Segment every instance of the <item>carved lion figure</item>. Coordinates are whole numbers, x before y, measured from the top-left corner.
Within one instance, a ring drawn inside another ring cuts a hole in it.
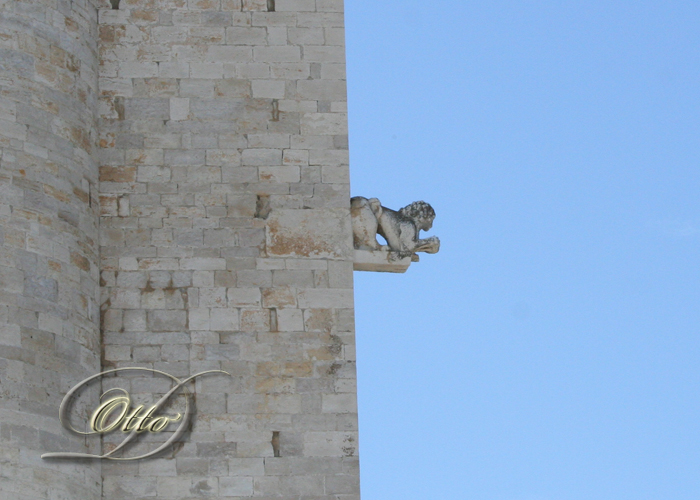
[[[354,247],[358,249],[371,250],[389,250],[399,252],[403,257],[417,252],[435,253],[439,251],[440,242],[438,238],[434,236],[426,239],[419,239],[420,230],[426,231],[431,229],[435,216],[435,211],[428,203],[421,201],[416,201],[397,211],[382,206],[377,198],[352,197],[351,202],[351,211],[353,227]],[[378,233],[386,239],[387,245],[380,245],[375,238]]]

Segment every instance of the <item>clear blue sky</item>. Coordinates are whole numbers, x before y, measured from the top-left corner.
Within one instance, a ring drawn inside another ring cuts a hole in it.
[[[441,253],[425,256],[405,274],[355,273],[363,500],[697,500],[700,496],[700,38],[700,1],[494,1],[482,2],[391,0],[370,3],[347,0],[346,9],[352,191],[395,209],[420,198],[431,203],[438,214],[432,233],[442,238]]]

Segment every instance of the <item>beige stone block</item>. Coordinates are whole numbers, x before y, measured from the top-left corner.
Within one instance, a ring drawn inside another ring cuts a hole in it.
[[[342,170],[346,172],[343,181],[333,181],[336,182],[344,182],[349,183],[349,169],[347,165],[349,164],[349,153],[347,149],[337,149],[335,150],[313,150],[309,152],[309,165],[315,165],[333,167],[343,166]],[[323,181],[327,183],[331,181]]]
[[[228,497],[253,497],[253,477],[221,477],[219,480],[219,494]]]
[[[251,97],[252,94],[250,81],[242,79],[226,78],[215,83],[215,94],[217,97],[240,98],[246,98]]]
[[[140,290],[119,289],[115,290],[112,290],[111,307],[122,309],[138,309],[140,306],[141,294]]]
[[[176,61],[177,62],[159,62],[158,66],[159,74],[160,78],[189,78],[190,72],[189,63]]]
[[[163,150],[159,149],[127,149],[125,153],[125,162],[129,165],[163,165]]]
[[[325,45],[338,46],[345,46],[345,28],[324,28],[325,38]]]
[[[321,135],[313,135],[305,136],[291,136],[290,141],[291,149],[306,149],[310,150],[319,149],[334,149],[334,141],[333,137]]]
[[[308,13],[305,12],[297,14],[297,27],[344,27],[344,16],[342,12],[326,12]]]
[[[344,359],[348,361],[356,361],[356,346],[354,345],[344,345],[342,354]],[[354,383],[354,379],[352,379],[353,381]]]
[[[284,165],[295,165],[304,166],[309,164],[309,150],[297,150],[287,149],[283,151],[283,157],[282,161]]]
[[[324,32],[322,28],[288,28],[288,35],[289,43],[295,45],[324,45]]]
[[[266,29],[263,27],[243,27],[235,26],[226,28],[226,43],[229,45],[246,45],[257,46],[266,45],[267,43],[266,39],[267,35]]]
[[[300,308],[352,308],[354,305],[353,289],[303,289],[298,291],[297,296],[298,303]]]
[[[209,308],[201,308],[199,309],[191,309],[188,311],[189,319],[189,330],[210,330],[210,323]]]
[[[176,121],[180,121],[189,119],[189,98],[170,98],[170,119]]]
[[[160,44],[184,44],[187,40],[187,30],[182,28],[181,26],[155,26],[151,28],[150,32],[153,42]]]
[[[296,297],[296,289],[286,286],[279,286],[281,287],[268,288],[262,289],[262,301],[263,307],[270,308],[295,308],[297,304]]]
[[[248,137],[248,146],[251,148],[277,148],[281,149],[285,148],[289,148],[290,140],[289,134],[277,134],[268,133],[264,134],[250,134]]]
[[[143,331],[147,329],[146,312],[143,310],[127,310],[123,312],[123,325],[125,331]]]
[[[174,331],[180,331],[186,328],[186,311],[158,310],[148,311],[148,325],[151,331],[155,332]]]
[[[292,27],[296,25],[297,21],[297,14],[290,12],[283,13],[281,12],[257,12],[252,14],[252,26],[283,26]]]
[[[288,45],[287,34],[287,28],[283,27],[267,27],[267,42],[269,46],[278,45]]]
[[[275,10],[281,12],[316,12],[316,4],[315,0],[276,0],[275,6]]]
[[[285,269],[285,261],[282,259],[276,259],[256,258],[256,265],[257,269],[264,270],[276,270]]]
[[[144,138],[144,147],[147,148],[172,149],[181,148],[181,136],[177,134],[169,134],[149,133]]]
[[[325,413],[357,413],[357,396],[353,393],[347,393],[343,394],[322,394],[322,411]]]
[[[259,476],[264,475],[265,471],[264,458],[229,458],[229,476]]]
[[[184,492],[188,492],[191,485],[191,477],[187,476],[181,477],[159,477],[157,480],[157,493],[159,497],[170,498],[174,498],[179,496]],[[168,460],[171,462],[176,462],[173,460]]]
[[[316,10],[319,12],[331,12],[340,13],[344,12],[344,0],[316,0]]]
[[[271,63],[269,66],[269,73],[271,78],[282,80],[304,80],[310,76],[310,64],[303,62],[294,62],[290,63]]]
[[[318,136],[329,135],[343,135],[348,133],[347,124],[347,116],[343,113],[305,113],[301,119],[301,133],[304,135]]]
[[[184,270],[226,270],[226,260],[222,258],[213,258],[195,257],[193,258],[184,258],[180,260],[179,269]]]
[[[269,394],[264,396],[263,400],[259,406],[259,411],[262,413],[272,413],[293,414],[301,412],[301,396],[294,394]]]
[[[261,293],[259,288],[229,288],[227,294],[229,307],[254,306],[259,306],[261,302]]]
[[[146,78],[158,76],[158,64],[155,62],[137,62],[132,61],[128,62],[122,62],[119,67],[119,78]]]
[[[264,63],[240,63],[242,64],[228,65],[225,64],[225,77],[230,78],[234,77],[247,80],[254,79],[264,79],[270,77],[270,72],[269,65]],[[251,60],[252,58],[252,49],[250,49],[251,53]]]
[[[318,259],[288,259],[285,261],[286,265],[286,269],[293,270],[327,270],[329,261]]]
[[[267,0],[242,0],[242,11],[267,11]]]
[[[194,271],[192,274],[192,287],[213,287],[214,283],[215,271]],[[200,231],[196,231],[198,240]],[[176,232],[181,232],[181,230],[176,230]],[[187,240],[181,240],[183,243]],[[191,231],[187,231],[188,235]]]
[[[345,63],[345,51],[343,46],[304,46],[304,61],[327,63]]]
[[[343,101],[347,100],[347,93],[346,82],[342,80],[304,80],[297,82],[297,91],[299,99],[334,101]]]
[[[98,13],[99,19],[99,23],[105,25],[120,25],[127,24],[130,13],[130,10],[99,9]]]
[[[287,309],[279,309],[277,312],[278,330],[282,332],[300,332],[304,331],[304,324],[302,311],[299,309],[293,309],[289,308]]]
[[[272,47],[254,47],[253,52],[253,57],[256,62],[265,62],[269,63],[282,62],[296,62],[301,60],[301,52],[299,47],[293,46],[274,46]]]
[[[177,476],[176,468],[176,464],[174,460],[144,460],[139,462],[139,474],[145,476]]]
[[[318,107],[318,102],[309,100],[305,101],[295,100],[279,100],[279,111],[305,113],[313,113],[317,111]],[[299,136],[293,136],[291,141],[299,141]],[[301,148],[301,144],[297,142],[294,148]]]
[[[105,347],[105,359],[109,361],[127,361],[131,359],[131,346],[109,345]]]
[[[115,476],[106,476],[103,481],[103,495],[108,495],[114,498],[133,497],[154,497],[156,494],[156,478],[152,478],[136,476]]]
[[[103,325],[105,330],[116,331],[120,331],[123,325],[122,320],[122,311],[118,309],[111,309],[103,312]],[[62,328],[62,323],[59,317],[57,318],[40,313],[39,316],[39,329],[52,332],[60,335]]]
[[[254,80],[252,83],[252,92],[254,98],[264,98],[283,99],[285,96],[285,82],[278,80]]]
[[[357,434],[353,432],[330,432],[309,432],[304,435],[304,455],[312,457],[316,456],[323,457],[345,457],[357,455]]]
[[[226,297],[227,293],[227,289],[223,287],[214,287],[210,288],[199,288],[199,303],[200,307],[221,308],[227,307],[228,302]]]
[[[349,184],[349,170],[347,166],[322,166],[322,183],[341,184]]]
[[[347,102],[332,102],[331,105],[331,112],[336,113],[347,113],[348,109]]]
[[[301,179],[300,170],[298,166],[262,166],[258,168],[259,172],[259,179],[261,182],[284,183],[298,183]]]
[[[221,7],[223,11],[234,11],[234,15],[237,14],[241,14],[241,10],[242,4],[242,0],[221,0]]]
[[[146,258],[142,259],[139,259],[138,265],[138,269],[147,270],[176,270],[180,269],[180,265],[178,259],[172,258]]]
[[[214,149],[206,151],[206,164],[209,165],[225,166],[229,167],[241,165],[241,155],[239,151],[234,149]]]
[[[242,154],[242,165],[259,166],[264,166],[281,165],[282,161],[282,151],[275,149],[245,149]]]
[[[329,288],[353,288],[353,262],[343,261],[328,261]]]
[[[347,259],[352,258],[353,253],[349,211],[342,209],[327,209],[323,210],[273,210],[267,219],[266,246],[269,255],[273,256]]]
[[[269,310],[242,310],[241,313],[240,325],[241,331],[253,333],[258,332],[270,332],[270,322],[269,324],[270,317]]]
[[[219,62],[201,63],[194,63],[190,63],[190,78],[209,79],[218,79],[223,78],[223,64]]]
[[[359,476],[356,474],[348,474],[346,475],[327,475],[325,483],[325,494],[335,494],[337,498],[342,498],[346,500],[359,500],[360,496],[360,485]]]
[[[382,251],[354,250],[354,271],[384,272],[401,273],[405,273],[412,261],[410,256],[402,257],[396,252]]]
[[[225,308],[216,308],[211,310],[210,315],[210,324],[211,330],[218,331],[237,331],[239,328],[239,323],[238,310]]]

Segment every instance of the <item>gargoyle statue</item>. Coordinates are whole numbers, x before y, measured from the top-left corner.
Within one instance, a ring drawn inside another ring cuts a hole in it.
[[[397,211],[384,207],[377,198],[352,197],[351,202],[351,209],[354,244],[355,249],[362,250],[385,250],[397,252],[401,258],[410,256],[417,262],[416,252],[437,253],[440,246],[439,238],[434,236],[424,239],[418,238],[421,230],[427,231],[431,229],[435,216],[435,211],[428,203],[421,201],[416,201]],[[377,233],[386,239],[387,245],[380,245],[376,239]]]

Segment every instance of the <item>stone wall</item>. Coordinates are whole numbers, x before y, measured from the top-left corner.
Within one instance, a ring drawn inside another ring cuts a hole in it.
[[[118,9],[100,9],[100,169],[102,304],[105,367],[145,366],[180,376],[217,368],[233,375],[202,378],[196,385],[196,413],[191,434],[162,459],[103,464],[104,498],[219,498],[358,499],[359,492],[352,280],[352,238],[350,225],[344,40],[342,0],[122,0]],[[135,397],[149,398],[155,379],[135,378],[119,382]]]
[[[0,491],[1,499],[95,499],[100,497],[100,463],[42,461],[40,454],[52,451],[96,452],[99,443],[77,439],[62,428],[56,416],[62,396],[76,383],[100,370],[98,287],[98,211],[95,113],[97,90],[97,7],[88,0],[20,0],[0,2]],[[85,417],[86,408],[77,409]]]

